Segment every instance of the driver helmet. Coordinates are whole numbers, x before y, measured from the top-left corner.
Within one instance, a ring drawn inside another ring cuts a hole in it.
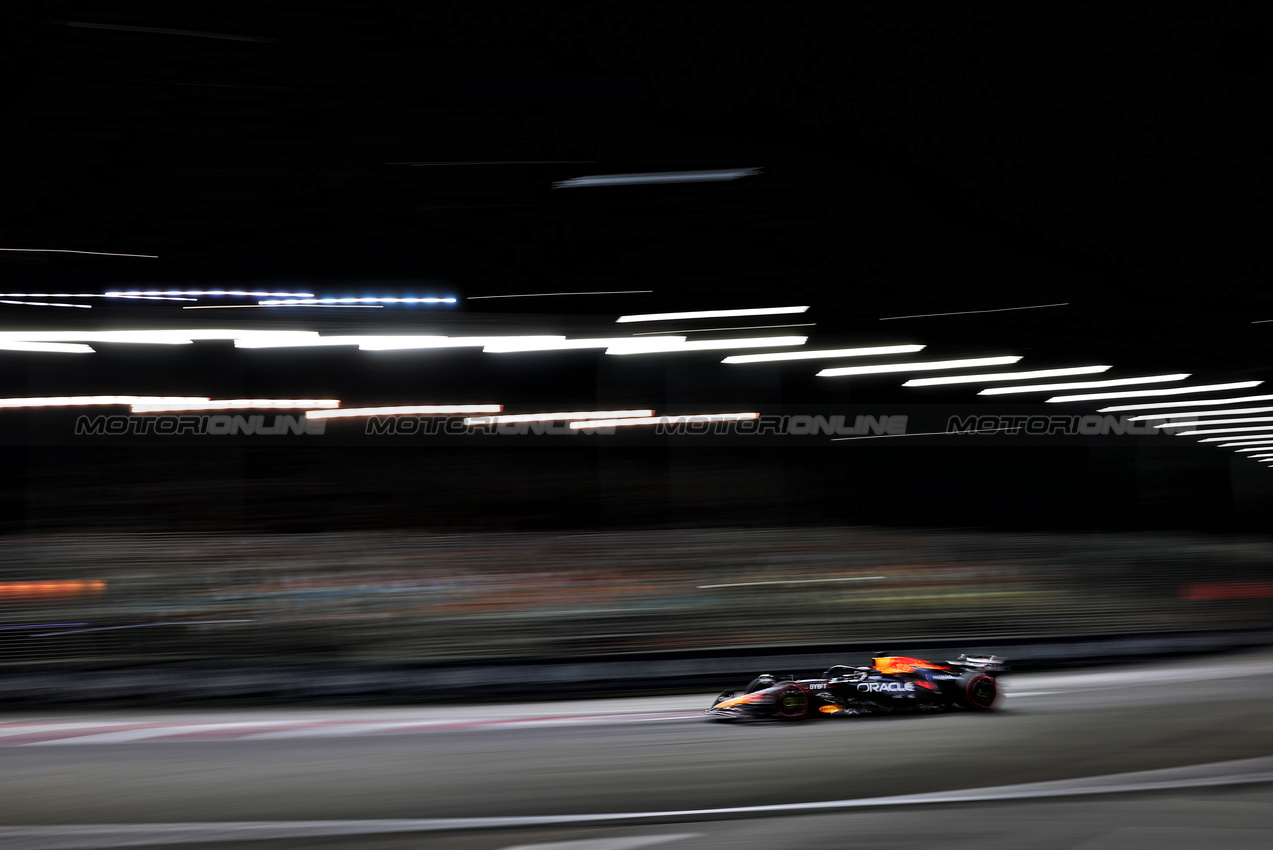
[[[766,689],[776,684],[776,680],[774,676],[768,673],[757,676],[748,687],[748,692],[752,692]]]

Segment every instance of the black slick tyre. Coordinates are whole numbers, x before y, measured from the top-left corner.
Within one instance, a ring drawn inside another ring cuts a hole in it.
[[[994,709],[999,697],[999,693],[996,680],[990,676],[982,674],[978,674],[970,677],[965,684],[963,703],[974,710],[988,711]]]
[[[774,718],[782,720],[803,720],[809,715],[809,704],[808,693],[803,688],[793,685],[779,690],[775,697]]]

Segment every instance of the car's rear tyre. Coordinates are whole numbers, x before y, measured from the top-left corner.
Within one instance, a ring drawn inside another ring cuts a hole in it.
[[[982,674],[978,674],[969,678],[965,684],[964,693],[966,705],[977,710],[992,710],[998,701],[999,693],[996,680],[990,676]]]
[[[783,720],[801,720],[807,717],[809,713],[809,703],[808,694],[805,689],[793,685],[783,688],[776,694],[775,701],[774,717]]]

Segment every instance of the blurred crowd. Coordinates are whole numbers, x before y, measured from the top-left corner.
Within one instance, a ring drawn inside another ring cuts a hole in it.
[[[691,649],[1156,631],[1266,625],[1273,608],[1267,581],[1273,556],[1267,540],[1124,534],[1001,534],[970,531],[788,528],[784,529],[669,530],[575,534],[499,533],[434,534],[374,532],[278,535],[69,533],[7,536],[0,550],[0,663],[75,661],[323,659],[367,662],[545,656]]]

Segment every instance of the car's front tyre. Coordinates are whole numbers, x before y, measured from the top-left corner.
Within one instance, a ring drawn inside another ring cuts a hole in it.
[[[775,696],[775,707],[773,715],[776,719],[787,720],[803,720],[809,715],[809,703],[808,692],[803,688],[792,685],[780,689]]]

